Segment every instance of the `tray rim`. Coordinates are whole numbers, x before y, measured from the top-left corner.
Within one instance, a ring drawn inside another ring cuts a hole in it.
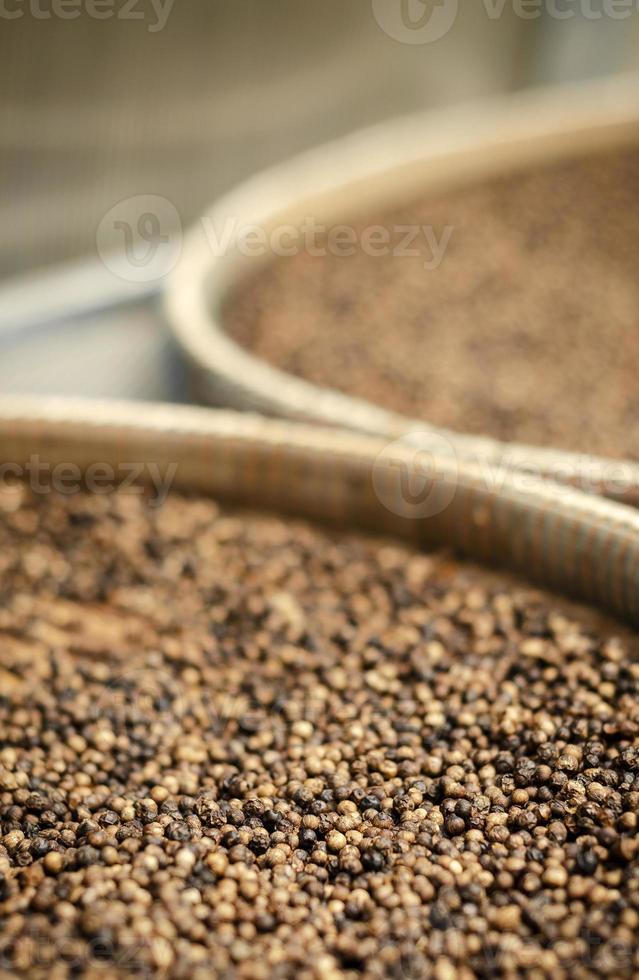
[[[140,402],[0,396],[0,469],[8,460],[20,464],[37,452],[51,464],[72,463],[84,470],[93,462],[175,464],[175,488],[203,492],[250,507],[292,514],[308,519],[376,532],[416,544],[451,547],[468,559],[511,569],[555,592],[572,595],[591,605],[600,606],[639,626],[639,510],[548,481],[532,490],[522,489],[512,474],[497,488],[486,484],[481,467],[459,458],[454,465],[447,456],[433,457],[433,487],[444,495],[445,505],[434,513],[408,515],[402,511],[402,474],[415,472],[414,445],[393,445],[392,459],[385,455],[389,442],[382,436],[203,407]]]
[[[313,206],[316,218],[327,220],[361,210],[370,201],[381,207],[418,189],[444,187],[528,164],[634,142],[639,138],[639,71],[599,80],[521,92],[471,104],[414,114],[370,127],[313,149],[254,176],[217,200],[201,219],[218,228],[228,217],[269,229],[280,222],[295,223]],[[195,393],[205,403],[334,426],[395,438],[409,430],[446,438],[462,455],[499,462],[506,454],[514,467],[538,466],[551,474],[581,463],[601,468],[610,462],[600,457],[458,433],[381,408],[374,404],[303,380],[274,367],[240,347],[224,331],[223,306],[230,291],[265,258],[253,259],[240,255],[235,234],[222,254],[213,253],[200,222],[187,233],[180,262],[168,279],[163,305],[170,329],[191,370]],[[639,464],[623,461],[633,470],[632,489],[620,496],[602,487],[600,492],[639,506]]]

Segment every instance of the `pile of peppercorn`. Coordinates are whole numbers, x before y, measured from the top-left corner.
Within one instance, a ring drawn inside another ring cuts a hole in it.
[[[615,623],[439,553],[425,555],[398,544],[274,517],[226,512],[212,501],[171,495],[160,510],[136,496],[32,495],[25,489],[0,498],[0,974],[39,977],[320,978],[631,977],[639,970],[639,668],[635,638]]]

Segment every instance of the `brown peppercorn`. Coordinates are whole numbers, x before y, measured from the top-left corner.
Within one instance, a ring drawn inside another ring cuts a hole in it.
[[[315,244],[323,254],[310,257],[306,248],[264,264],[229,298],[224,314],[224,326],[235,340],[268,363],[318,385],[327,386],[444,428],[617,458],[636,458],[637,449],[627,405],[633,402],[639,353],[639,294],[633,261],[639,229],[637,210],[639,154],[635,145],[528,166],[443,192],[438,188],[385,214],[361,214],[353,229],[348,258],[326,237]],[[530,668],[556,663],[557,654],[541,631],[520,638],[519,649],[534,661]],[[435,268],[428,236],[416,236],[407,250],[406,229],[451,230],[449,241]],[[460,601],[460,620],[481,638],[492,622],[493,609],[464,608]],[[383,256],[368,245],[372,228],[387,241]],[[606,272],[613,269],[617,288],[608,296]],[[608,702],[610,692],[600,683],[592,687]],[[605,231],[605,271],[601,264],[602,227]],[[581,269],[580,288],[574,289],[574,269]],[[505,607],[500,616],[512,623],[512,611]]]
[[[628,947],[635,929],[637,758],[631,751],[639,694],[635,639],[607,621],[524,588],[512,579],[360,535],[330,532],[280,518],[227,514],[210,501],[171,496],[157,514],[134,497],[45,497],[24,504],[35,517],[30,546],[47,551],[24,578],[20,563],[4,568],[1,664],[25,686],[0,702],[0,948],[12,975],[118,974],[124,962],[137,974],[206,977],[335,976],[483,976],[489,962],[509,976],[570,974],[586,934],[617,950]],[[21,554],[26,546],[12,515],[0,517],[0,555]],[[602,684],[618,685],[614,714],[604,706]],[[68,523],[77,508],[92,520]],[[529,640],[535,655],[514,655]]]

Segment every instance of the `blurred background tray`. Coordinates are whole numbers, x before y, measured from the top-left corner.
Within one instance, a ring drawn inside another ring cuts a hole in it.
[[[28,276],[4,286],[0,293],[0,391],[7,394],[28,393],[175,401],[186,401],[186,385],[182,375],[181,365],[160,314],[157,289],[119,282],[96,260]]]
[[[413,110],[443,106],[538,84],[558,83],[625,70],[639,64],[639,14],[625,20],[591,16],[606,0],[572,3],[574,17],[554,19],[542,1],[538,19],[523,19],[508,2],[496,19],[495,4],[446,2],[458,9],[453,28],[436,43],[420,44],[409,33],[397,39],[379,23],[380,0],[270,0],[196,0],[168,3],[166,21],[158,31],[149,2],[135,0],[136,19],[32,15],[28,3],[14,0],[0,32],[0,391],[68,391],[148,397],[184,397],[183,389],[155,310],[160,281],[120,297],[120,283],[102,282],[96,239],[104,229],[104,217],[119,203],[151,194],[166,198],[184,229],[217,196],[246,176],[299,151],[362,126]],[[442,0],[404,0],[413,19],[437,10]],[[122,247],[122,234],[111,227],[113,248]],[[385,0],[387,9],[400,8],[400,0]]]

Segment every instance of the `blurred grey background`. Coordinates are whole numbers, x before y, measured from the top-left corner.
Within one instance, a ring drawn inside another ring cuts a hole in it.
[[[639,64],[639,20],[633,0],[624,19],[608,16],[609,0],[540,0],[538,18],[526,19],[514,0],[325,0],[98,0],[0,0],[0,390],[75,391],[83,393],[177,397],[180,376],[166,351],[150,284],[122,284],[109,277],[95,245],[103,217],[124,198],[151,194],[168,198],[185,228],[216,195],[249,174],[296,151],[371,122],[416,109],[445,105],[532,85],[567,81],[625,70]],[[432,44],[407,43],[385,31],[379,22],[399,23],[399,13],[415,23],[437,13],[436,7],[458,3],[457,17],[446,35]],[[552,10],[571,14],[559,20]],[[113,248],[123,247],[114,233]]]

